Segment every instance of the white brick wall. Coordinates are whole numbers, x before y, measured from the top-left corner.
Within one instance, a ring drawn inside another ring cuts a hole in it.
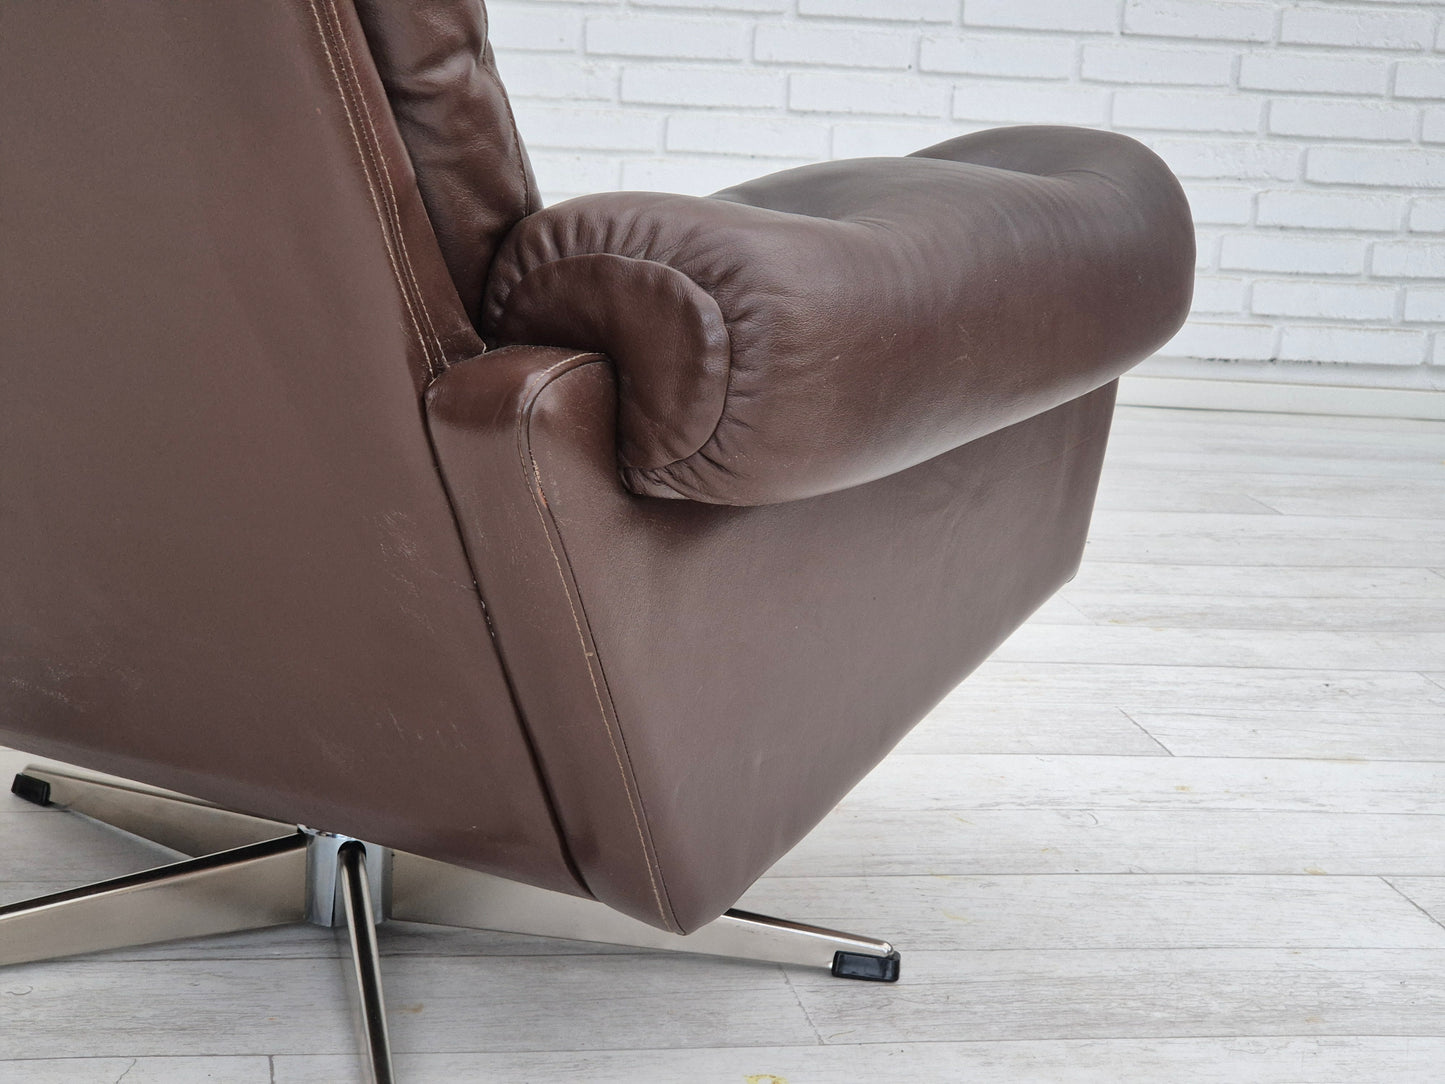
[[[1445,389],[1445,0],[492,0],[492,38],[547,199],[618,187],[705,193],[763,173],[823,158],[902,154],[950,136],[1005,123],[1073,123],[1125,131],[1155,148],[1184,179],[1199,226],[1200,258],[1195,313],[1189,325],[1146,372]]]

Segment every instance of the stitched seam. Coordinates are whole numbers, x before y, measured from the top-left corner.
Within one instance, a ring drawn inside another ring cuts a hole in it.
[[[424,293],[416,277],[407,246],[397,199],[384,154],[380,151],[381,143],[364,93],[360,87],[355,62],[334,1],[326,0],[338,29],[338,34],[354,84],[353,89],[360,104],[366,126],[370,133],[375,165],[385,190],[387,210],[393,225],[400,250],[401,264],[416,294],[416,301],[436,349],[438,365],[444,365],[445,352],[424,299]]]
[[[554,260],[544,260],[521,274],[498,303],[499,309],[505,309],[507,303],[533,273],[546,267],[560,265],[570,260],[596,256],[606,256],[626,261],[646,264],[663,268],[679,275],[709,298],[717,308],[727,336],[727,366],[724,378],[724,394],[717,418],[706,437],[688,454],[654,467],[627,467],[628,471],[666,471],[693,458],[714,442],[726,416],[734,366],[732,323],[714,293],[686,272],[666,262],[646,257],[607,252],[568,253]]]
[[[439,386],[437,381],[431,381],[424,396],[427,446],[467,568],[471,572],[474,591],[490,645],[501,662],[500,671],[509,701],[522,724],[520,731],[529,760],[544,795],[548,819],[557,840],[563,841],[558,852],[565,867],[577,884],[585,888],[587,883],[566,840],[566,835],[561,821],[556,793],[544,770],[534,734],[527,725],[513,670],[508,667],[485,595],[485,590],[479,573],[482,563],[463,525],[461,509],[462,505],[442,463],[432,409],[432,395]]]
[[[351,104],[337,65],[316,0],[308,0],[331,74],[336,85],[353,143],[363,166],[363,175],[379,226],[390,265],[414,332],[420,345],[430,374],[435,375],[428,347],[397,263],[397,259],[382,211],[379,195],[368,162],[368,157],[357,130]]]
[[[326,0],[332,19],[333,31],[346,55],[345,69],[353,98],[364,113],[371,139],[367,141],[357,140],[358,149],[362,151],[364,165],[370,160],[370,171],[378,176],[384,188],[372,198],[379,203],[377,210],[379,219],[385,210],[386,219],[382,221],[383,233],[387,233],[388,221],[395,236],[387,235],[387,243],[390,251],[394,240],[400,247],[400,256],[393,251],[393,265],[408,308],[413,310],[413,319],[429,370],[432,375],[444,367],[445,352],[437,335],[412,268],[389,174],[359,78],[342,22],[333,0]],[[432,336],[431,343],[427,341],[415,316],[418,308]],[[413,287],[415,296],[407,292],[403,274]],[[430,346],[435,343],[436,357],[431,356]]]
[[[652,892],[660,914],[665,923],[669,921],[654,874],[645,834],[623,760],[592,664],[592,654],[587,651],[586,640],[558,553],[552,542],[540,497],[542,484],[540,472],[525,436],[526,426],[520,426],[518,433],[518,451],[524,475],[530,470],[532,484],[528,488],[564,592],[597,704],[619,772],[642,850]],[[588,351],[571,356],[543,371],[537,378],[542,383],[559,369],[584,356]],[[530,416],[530,402],[527,409]]]
[[[530,475],[528,488],[564,592],[602,721],[614,756],[637,834],[655,903],[665,924],[676,925],[675,920],[670,919],[663,901],[649,848],[638,805],[641,797],[635,798],[619,744],[619,736],[615,735],[593,667],[594,654],[589,652],[577,608],[573,601],[561,559],[552,541],[544,508],[540,470],[531,452],[527,425],[518,426],[518,454],[524,477]],[[592,352],[586,351],[571,356],[541,372],[534,379],[544,385],[557,370]],[[533,395],[526,408],[529,422]]]
[[[353,143],[357,150],[363,169],[363,175],[378,223],[390,265],[410,323],[423,352],[423,359],[431,376],[436,375],[427,342],[421,328],[404,280],[398,265],[397,258],[382,211],[380,199],[355,122],[351,105],[323,24],[320,10],[315,0],[307,0],[315,21],[329,68],[336,85]]]

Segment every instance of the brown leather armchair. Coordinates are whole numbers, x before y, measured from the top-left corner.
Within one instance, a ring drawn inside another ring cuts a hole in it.
[[[6,215],[0,293],[0,741],[140,784],[36,767],[16,779],[16,794],[91,812],[193,856],[178,865],[0,910],[0,963],[305,918],[350,924],[378,1078],[389,1079],[372,922],[390,916],[821,964],[855,977],[896,978],[898,957],[886,943],[725,910],[1074,570],[1081,554],[1119,375],[1174,333],[1190,303],[1194,236],[1182,191],[1163,164],[1139,144],[1106,132],[1031,126],[962,137],[907,157],[810,165],[702,198],[614,192],[543,209],[494,69],[479,3],[302,0],[252,6],[8,4],[0,14],[0,123]]]

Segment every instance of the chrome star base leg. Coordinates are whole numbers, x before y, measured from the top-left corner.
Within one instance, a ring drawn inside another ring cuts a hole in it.
[[[189,860],[0,908],[0,964],[11,964],[166,941],[269,927],[305,920],[305,838],[295,835]]]
[[[0,966],[104,950],[305,922],[345,928],[350,945],[360,1029],[364,1037],[370,1078],[376,1084],[395,1082],[383,1000],[375,926],[383,910],[389,852],[348,838],[228,811],[181,796],[32,766],[16,777],[11,792],[35,804],[60,806],[193,857],[138,873],[0,908]]]
[[[669,933],[637,921],[594,901],[554,892],[398,851],[393,858],[391,918],[400,920],[786,964],[827,968],[840,977],[892,982],[899,977],[899,954],[886,942],[733,909],[688,936]]]
[[[540,889],[346,837],[229,811],[182,795],[35,766],[15,777],[13,793],[36,804],[60,806],[187,855],[181,862],[0,908],[0,966],[171,940],[303,922],[344,929],[351,950],[352,988],[372,1081],[393,1084],[394,1076],[380,973],[376,924],[390,919],[822,968],[839,977],[892,983],[899,978],[899,955],[888,942],[735,910],[687,936],[658,931],[594,901]]]
[[[349,839],[339,848],[337,868],[340,895],[351,952],[359,1017],[374,1084],[393,1084],[394,1077],[380,972],[380,954],[376,934],[377,917],[372,905],[372,889],[368,872],[368,857],[373,849]]]

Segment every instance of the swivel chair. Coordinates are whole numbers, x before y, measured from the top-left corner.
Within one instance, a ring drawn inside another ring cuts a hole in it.
[[[349,928],[375,1078],[392,1079],[373,925],[386,917],[638,944],[827,967],[842,977],[895,980],[899,957],[888,942],[727,910],[939,700],[1075,571],[1082,552],[1119,375],[1166,341],[1186,316],[1192,287],[1193,233],[1186,201],[1166,166],[1137,142],[1104,131],[1026,126],[959,137],[910,156],[807,165],[702,198],[615,192],[543,208],[493,63],[479,2],[328,0],[205,5],[10,3],[0,13],[0,741],[83,769],[31,768],[15,779],[16,795],[81,811],[175,849],[174,865],[0,909],[0,963],[305,920]]]

